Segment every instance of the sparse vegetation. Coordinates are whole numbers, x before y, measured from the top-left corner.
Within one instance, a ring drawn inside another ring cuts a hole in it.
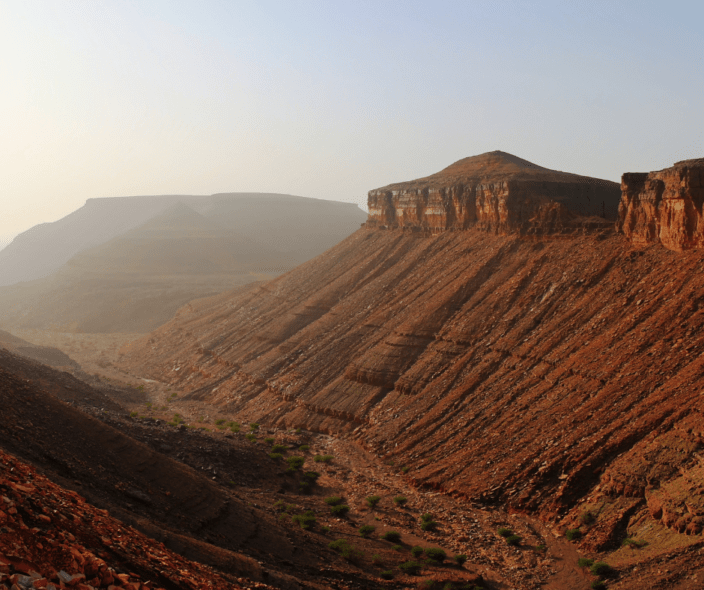
[[[130,417],[136,417],[138,416],[138,412],[132,412],[128,415],[130,415]]]
[[[367,504],[371,510],[374,510],[380,501],[381,497],[377,495],[373,495],[365,498],[365,500]]]
[[[613,573],[613,568],[605,562],[596,562],[590,567],[590,571],[594,576],[604,577],[608,576]]]
[[[277,461],[283,459],[283,455],[280,453],[269,453],[269,457],[272,459]]]
[[[250,428],[251,431],[253,432],[258,430],[260,425],[258,425],[260,424],[255,422],[249,424]]]
[[[305,452],[309,451],[310,449],[310,445],[306,444],[304,444],[299,446],[299,450]]]
[[[497,534],[500,536],[505,538],[511,536],[514,532],[509,528],[502,527],[497,530]]]
[[[401,472],[404,474],[406,474],[410,469],[410,467],[406,466],[405,466],[401,468]]]
[[[622,546],[627,546],[631,548],[641,548],[647,545],[648,543],[642,540],[638,541],[630,537],[628,537],[622,541]]]
[[[605,590],[607,586],[606,587],[606,583],[602,580],[596,580],[591,583],[591,588],[597,590]]]
[[[344,539],[339,539],[330,543],[329,543],[328,547],[338,552],[343,558],[353,561],[360,558],[363,554],[346,540]]]
[[[438,563],[442,563],[446,558],[447,556],[445,551],[439,548],[427,548],[424,552],[427,558]]]
[[[379,566],[379,565],[383,565],[383,560],[379,554],[373,554],[371,558],[372,562],[372,564]]]
[[[420,556],[424,554],[424,550],[422,547],[418,546],[413,546],[410,551],[413,557],[416,559],[420,558]]]
[[[292,516],[292,521],[297,523],[302,529],[306,530],[310,530],[316,522],[316,518],[314,513],[311,509],[302,514]]]
[[[349,505],[339,504],[330,507],[331,515],[339,517],[344,517],[349,512],[350,508]]]
[[[399,569],[404,573],[408,575],[418,575],[422,568],[422,564],[414,561],[408,561],[399,565]]]
[[[330,527],[325,525],[321,527],[321,531],[325,534],[327,534],[331,529]]]
[[[253,434],[249,433],[245,435],[245,437],[246,439],[252,442],[256,441],[256,436]]]
[[[581,513],[579,519],[582,524],[587,526],[595,522],[596,518],[593,512],[589,511],[584,511],[586,512]]]
[[[522,537],[518,535],[513,534],[505,538],[507,544],[511,546],[515,546],[519,545],[522,539]]]
[[[375,527],[371,525],[364,525],[359,528],[359,533],[361,537],[365,538],[369,538],[374,531],[375,531]]]
[[[313,471],[308,471],[303,474],[303,477],[310,481],[311,483],[312,484],[316,483],[318,478],[320,477],[320,473]]]
[[[266,444],[273,444],[275,441],[275,439],[271,437],[267,437],[263,439]]]
[[[280,453],[282,453],[288,449],[289,448],[285,445],[281,444],[274,444],[271,449],[271,452]]]
[[[393,502],[398,506],[403,506],[407,503],[407,499],[404,495],[400,495],[393,498]]]
[[[399,552],[403,550],[403,546],[397,544],[392,546],[392,549]]]
[[[582,534],[582,533],[578,528],[576,529],[568,529],[565,534],[565,537],[570,541],[575,541],[581,538]]]
[[[319,462],[330,463],[334,457],[331,455],[327,454],[325,455],[316,455],[314,456],[314,460],[315,462]]]
[[[399,542],[401,538],[401,534],[399,532],[395,531],[388,531],[382,535],[381,538],[392,543],[397,543]]]
[[[285,459],[289,465],[289,470],[297,471],[301,469],[305,462],[305,458],[300,456],[290,456]]]
[[[226,421],[225,419],[219,419],[215,421],[215,425],[217,426],[224,425]]]
[[[579,558],[577,562],[578,566],[581,567],[590,567],[593,565],[594,561],[593,559],[587,558]]]
[[[433,519],[432,515],[428,513],[425,513],[420,516],[421,522],[420,526],[422,531],[428,531],[436,529],[437,523]]]
[[[385,570],[380,573],[380,577],[383,579],[388,580],[393,579],[394,575],[393,571],[389,570]]]
[[[342,503],[343,499],[339,496],[329,496],[324,499],[324,502],[330,506],[334,506]]]
[[[463,554],[456,554],[453,559],[459,566],[463,566],[463,564],[468,560],[467,555]]]

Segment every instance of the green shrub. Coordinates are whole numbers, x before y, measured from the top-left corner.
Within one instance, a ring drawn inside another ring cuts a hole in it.
[[[284,512],[279,515],[279,520],[287,520],[291,518],[291,517],[288,513]]]
[[[402,551],[404,546],[396,544],[398,545],[392,545],[392,549],[396,551]]]
[[[270,452],[269,457],[274,460],[279,460],[283,459],[283,455],[280,453],[271,453]]]
[[[383,560],[379,554],[373,554],[371,558],[373,564],[376,565],[383,565]]]
[[[422,582],[421,587],[425,590],[431,590],[435,585],[435,581],[432,579],[427,579]]]
[[[442,563],[446,558],[446,552],[439,548],[426,548],[424,552],[427,558],[438,563]]]
[[[236,423],[235,424],[230,426],[230,428],[231,432],[235,433],[239,433],[240,431],[240,425]]]
[[[330,506],[331,515],[341,517],[345,517],[350,509],[349,505],[339,504],[338,505]]]
[[[544,544],[540,544],[536,546],[535,545],[534,550],[537,552],[543,552],[547,550],[547,546]]]
[[[286,445],[281,444],[274,444],[271,449],[271,451],[277,453],[282,453],[289,449]]]
[[[256,423],[250,423],[250,429],[252,432],[258,430],[260,425],[259,424],[259,423],[254,422]]]
[[[497,530],[498,535],[505,538],[511,536],[514,532],[509,528],[502,527]]]
[[[452,590],[453,586],[452,582],[448,582],[444,585],[443,590]]]
[[[424,549],[419,546],[415,546],[410,549],[412,556],[416,559],[417,559],[422,555],[424,554]]]
[[[393,571],[389,570],[385,570],[380,573],[380,577],[383,579],[388,580],[393,579],[394,576]]]
[[[304,479],[299,482],[299,490],[300,492],[305,494],[309,494],[311,491],[312,482],[309,480]]]
[[[592,589],[599,590],[604,590],[606,589],[606,585],[604,581],[600,580],[594,580],[596,581],[592,581],[591,586]]]
[[[582,535],[582,532],[578,529],[568,529],[565,534],[566,538],[570,541],[574,541],[580,539]]]
[[[326,534],[329,532],[330,532],[331,528],[328,526],[322,526],[321,529],[322,532]]]
[[[462,565],[467,561],[468,557],[464,554],[456,554],[454,557],[455,562],[460,566],[464,566]]]
[[[219,419],[215,421],[215,425],[217,426],[222,425],[225,423],[225,419]]]
[[[302,514],[292,516],[292,521],[297,523],[302,529],[306,530],[310,530],[315,523],[316,519],[314,512],[310,510]]]
[[[513,534],[508,537],[505,538],[507,544],[511,546],[515,546],[519,545],[522,539],[522,537],[518,535]]]
[[[358,559],[362,556],[362,552],[357,549],[344,539],[337,539],[339,540],[329,543],[328,547],[336,551],[346,559],[353,561]]]
[[[302,467],[305,462],[305,458],[300,456],[288,456],[286,460],[290,468],[294,470],[298,470]]]
[[[399,565],[399,569],[405,574],[410,575],[418,575],[422,568],[422,564],[414,561],[408,561]]]
[[[329,505],[332,506],[340,504],[344,501],[343,500],[342,498],[338,496],[329,496],[324,499],[324,502]]]
[[[334,457],[331,455],[315,455],[314,457],[314,461],[317,462],[322,462],[327,463],[331,462]]]
[[[593,565],[594,561],[593,559],[587,558],[579,558],[577,562],[578,566],[581,567],[589,567]]]
[[[639,541],[628,537],[622,541],[622,546],[628,546],[632,548],[641,548],[649,544],[645,541]]]
[[[399,532],[395,531],[388,531],[382,535],[381,538],[392,543],[397,543],[399,542],[401,538],[401,534]]]
[[[381,499],[381,497],[377,495],[373,495],[366,498],[365,497],[366,502],[370,509],[374,510]]]
[[[580,522],[584,525],[589,525],[595,522],[596,518],[593,512],[589,511],[586,511],[581,514],[579,518]]]
[[[310,481],[312,482],[310,483],[316,483],[318,478],[320,477],[320,473],[313,471],[306,471],[308,472],[304,472],[303,477]]]
[[[249,433],[245,435],[246,439],[252,442],[254,442],[257,440],[255,435],[250,433]]]
[[[360,537],[367,538],[375,531],[375,527],[371,525],[364,525],[359,528]]]
[[[425,520],[421,522],[420,527],[423,531],[429,531],[433,530],[437,527],[437,523],[433,520]]]
[[[600,576],[608,576],[613,572],[613,568],[605,562],[596,562],[590,567],[590,571],[593,575]]]
[[[136,417],[138,416],[138,412],[134,411],[136,412],[132,412],[128,415],[130,415],[130,417]]]
[[[400,495],[393,498],[393,502],[398,506],[403,506],[407,503],[407,499],[404,495]]]
[[[401,468],[401,472],[404,474],[405,474],[409,471],[410,467],[406,466],[405,466]]]
[[[299,450],[305,452],[309,451],[310,449],[310,445],[306,444],[304,444],[299,446]]]
[[[271,437],[266,437],[265,439],[264,437],[264,442],[268,444],[273,444],[275,441],[275,439]]]

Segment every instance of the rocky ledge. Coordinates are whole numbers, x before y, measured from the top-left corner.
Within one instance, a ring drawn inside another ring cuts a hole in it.
[[[638,244],[662,243],[666,248],[677,251],[704,246],[704,225],[702,207],[704,200],[704,158],[676,162],[672,167],[663,170],[647,173],[627,173],[622,176],[622,197],[618,214],[617,229]]]
[[[460,160],[434,175],[408,182],[393,184],[368,192],[369,213],[367,227],[397,228],[433,234],[448,230],[461,230],[476,226],[500,234],[517,232],[529,235],[571,233],[610,227],[616,218],[620,195],[618,183],[547,169],[499,150]]]

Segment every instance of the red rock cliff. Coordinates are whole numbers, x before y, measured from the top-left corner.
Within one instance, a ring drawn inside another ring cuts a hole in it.
[[[617,183],[546,169],[504,152],[495,151],[461,160],[436,174],[409,182],[394,184],[368,192],[369,227],[401,228],[434,233],[454,229],[466,229],[474,225],[498,233],[519,232],[529,234],[566,233],[586,227],[598,227],[604,224],[594,219],[585,222],[585,218],[615,219],[620,195]]]
[[[659,171],[647,173],[627,173],[623,175],[621,184],[622,196],[618,214],[617,228],[635,243],[644,244],[660,242],[667,248],[678,251],[704,246],[704,225],[702,207],[704,200],[704,158],[678,162],[672,167]]]

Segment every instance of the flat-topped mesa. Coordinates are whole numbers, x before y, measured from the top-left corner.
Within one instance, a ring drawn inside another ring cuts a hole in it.
[[[668,249],[679,251],[687,249],[704,247],[704,214],[702,207],[704,200],[704,158],[676,162],[672,167],[663,170],[647,173],[627,173],[623,175],[621,185],[622,195],[618,213],[617,229],[636,244],[647,244],[659,242]]]
[[[398,228],[434,233],[450,230],[460,230],[475,226],[497,233],[547,234],[570,233],[579,230],[609,228],[616,218],[620,195],[619,185],[613,182],[547,169],[498,150],[461,160],[433,175],[408,182],[393,184],[368,192],[368,227]]]

